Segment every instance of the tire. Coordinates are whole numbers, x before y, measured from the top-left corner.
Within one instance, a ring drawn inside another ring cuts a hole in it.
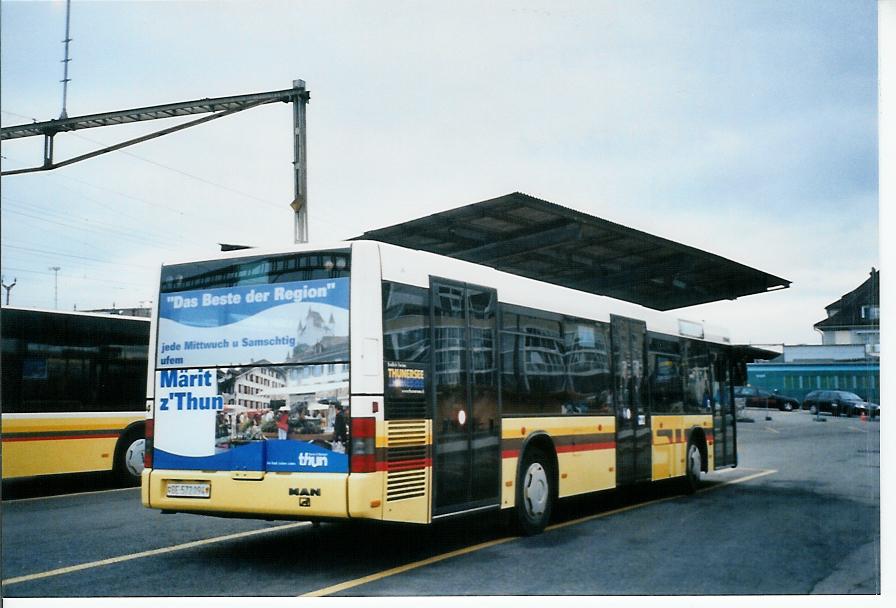
[[[145,450],[145,440],[143,434],[132,431],[121,438],[116,447],[114,473],[119,482],[125,485],[139,485],[143,468],[143,458]]]
[[[817,407],[813,405],[809,407],[809,413],[812,415],[817,415],[818,413]]]
[[[702,457],[699,447],[690,439],[687,445],[685,463],[686,468],[684,482],[684,488],[687,494],[693,494],[699,487],[701,481],[702,467]]]
[[[782,408],[784,412],[785,411],[790,412],[793,410],[793,405],[789,402],[785,402]]]
[[[515,511],[516,515],[516,526],[522,535],[529,536],[541,533],[547,525],[550,519],[555,491],[553,487],[553,475],[551,463],[543,451],[537,448],[531,448],[526,451],[519,470],[517,483]]]

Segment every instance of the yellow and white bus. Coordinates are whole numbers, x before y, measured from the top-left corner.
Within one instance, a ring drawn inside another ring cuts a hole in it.
[[[143,466],[145,411],[145,384],[150,323],[148,318],[94,313],[65,312],[4,306],[0,312],[0,335],[2,341],[2,425],[0,432],[2,443],[2,479],[33,476],[113,470],[123,483],[138,483]]]
[[[511,510],[524,534],[544,529],[556,499],[643,482],[676,478],[693,491],[703,472],[737,465],[729,340],[720,331],[629,303],[524,278],[465,261],[362,239],[323,247],[298,245],[290,251],[244,250],[219,254],[215,259],[163,265],[153,334],[147,447],[141,494],[144,506],[167,511],[244,517],[322,520],[353,518],[426,524],[442,518],[488,510]]]

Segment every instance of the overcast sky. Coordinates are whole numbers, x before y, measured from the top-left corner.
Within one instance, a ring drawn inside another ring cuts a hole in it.
[[[865,280],[872,266],[878,267],[877,9],[874,1],[669,1],[645,2],[141,2],[73,2],[68,116],[196,99],[289,88],[295,78],[305,79],[313,97],[308,108],[308,183],[311,241],[336,239],[517,190],[727,257],[793,281],[791,289],[678,311],[677,316],[726,326],[737,343],[821,343],[811,325],[825,317],[824,307]],[[54,171],[2,178],[2,272],[14,305],[54,307],[54,273],[48,269],[58,265],[58,307],[63,309],[137,305],[154,299],[153,271],[162,260],[216,253],[219,241],[271,246],[292,243],[292,118],[288,104],[272,104]],[[57,119],[61,111],[65,2],[1,2],[2,125]],[[56,136],[56,161],[168,125],[155,123],[85,130]],[[41,164],[42,137],[4,142],[2,163],[5,170]]]

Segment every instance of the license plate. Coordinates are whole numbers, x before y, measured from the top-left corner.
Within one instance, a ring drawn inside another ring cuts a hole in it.
[[[167,497],[207,498],[210,498],[210,483],[206,482],[193,482],[191,483],[180,482],[176,483],[169,483],[167,486]]]

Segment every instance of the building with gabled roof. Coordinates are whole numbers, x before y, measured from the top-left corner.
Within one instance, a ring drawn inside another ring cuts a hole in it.
[[[752,386],[768,390],[776,390],[782,394],[802,401],[808,392],[815,390],[836,390],[852,392],[869,401],[880,403],[880,312],[879,271],[872,268],[868,278],[857,288],[825,307],[827,318],[812,326],[822,334],[822,345],[784,345],[782,355],[767,362],[747,363],[747,381]]]
[[[822,334],[822,345],[864,344],[867,355],[880,356],[880,304],[879,271],[872,267],[869,277],[857,288],[825,307],[828,317],[814,324],[814,328]]]

